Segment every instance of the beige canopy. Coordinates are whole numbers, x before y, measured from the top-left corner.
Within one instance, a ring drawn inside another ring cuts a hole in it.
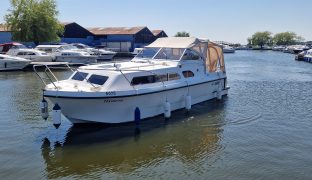
[[[188,48],[193,50],[199,53],[205,60],[206,73],[207,72],[214,72],[218,70],[225,71],[225,67],[224,60],[223,51],[221,46],[215,43],[213,43],[207,40],[201,40],[197,38],[191,37],[169,37],[165,38],[159,38],[155,41],[146,47],[155,48]]]

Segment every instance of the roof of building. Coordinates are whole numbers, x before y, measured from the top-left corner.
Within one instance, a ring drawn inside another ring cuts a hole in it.
[[[112,35],[116,34],[125,35],[131,35],[136,34],[143,29],[147,27],[108,27],[104,28],[100,27],[95,27],[97,28],[87,28],[89,31],[95,35]]]
[[[0,24],[0,32],[10,32],[9,27],[8,29],[7,25],[3,24]]]
[[[161,32],[164,32],[164,30],[152,30],[152,32],[154,35],[155,36],[159,35]]]
[[[76,22],[61,22],[59,23],[65,26],[69,24],[72,24]]]

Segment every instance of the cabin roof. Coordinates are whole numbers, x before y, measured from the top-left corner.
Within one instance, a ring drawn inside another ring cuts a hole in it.
[[[88,30],[95,35],[112,35],[117,34],[128,35],[132,35],[136,34],[143,29],[147,27],[139,26],[137,27],[107,27],[105,28],[101,27],[87,28],[87,30]]]

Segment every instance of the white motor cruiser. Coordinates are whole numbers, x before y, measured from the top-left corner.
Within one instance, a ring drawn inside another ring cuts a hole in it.
[[[190,110],[192,105],[215,98],[221,99],[223,95],[227,95],[228,91],[224,60],[222,49],[219,45],[206,41],[195,38],[187,37],[172,37],[168,38],[160,38],[146,47],[134,58],[128,62],[83,66],[73,72],[69,79],[47,83],[37,74],[46,85],[43,91],[43,96],[49,99],[53,104],[53,119],[55,125],[60,123],[61,113],[73,123],[88,123],[92,122],[105,123],[118,123],[135,122],[147,118],[163,114],[166,118],[170,117],[172,111],[183,108]],[[47,103],[43,99],[42,106],[42,114],[45,119],[47,116]]]
[[[15,57],[7,55],[4,55],[0,54],[0,71],[16,70],[20,70],[23,69],[30,64],[31,61],[23,58]]]
[[[235,53],[235,49],[232,47],[227,45],[223,45],[223,53]]]
[[[31,60],[33,62],[50,62],[54,59],[52,55],[48,55],[46,52],[35,49],[10,49],[7,53],[7,55],[9,55],[23,58]]]
[[[308,62],[312,62],[312,49],[311,49],[307,51],[306,52],[304,56],[303,55],[303,60]]]
[[[53,54],[56,62],[67,62],[71,64],[90,64],[97,63],[97,56],[93,56],[86,52],[79,51],[73,50],[60,50],[62,51],[57,51]]]
[[[91,55],[93,56],[97,56],[97,60],[109,60],[113,59],[113,58],[116,54],[116,52],[115,52],[100,48],[92,48],[86,45],[79,43],[72,43],[74,44],[70,44],[76,47],[77,49],[78,50],[87,52]]]
[[[79,50],[78,48],[72,45],[65,44],[63,45],[40,45],[35,48],[41,51],[43,51],[53,56],[54,60],[58,62],[67,62],[71,64],[88,64],[97,63],[97,56],[90,55],[88,52]]]

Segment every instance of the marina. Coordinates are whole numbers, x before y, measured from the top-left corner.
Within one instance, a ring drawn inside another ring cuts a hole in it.
[[[261,177],[267,179],[277,178],[290,179],[311,179],[310,168],[312,164],[310,153],[312,146],[310,139],[311,129],[309,125],[312,118],[311,110],[312,67],[303,62],[293,61],[293,55],[278,52],[238,51],[233,54],[225,54],[228,79],[228,83],[231,88],[229,95],[220,101],[212,100],[192,106],[192,110],[187,114],[182,110],[173,112],[170,120],[165,120],[163,116],[158,116],[141,122],[139,128],[134,124],[118,126],[91,126],[85,127],[73,126],[64,116],[59,129],[55,129],[51,122],[51,115],[46,122],[42,118],[37,104],[42,98],[42,92],[37,90],[43,87],[37,76],[31,71],[23,71],[1,72],[0,77],[0,86],[2,94],[0,109],[0,144],[0,163],[7,166],[0,168],[0,174],[8,179],[15,179],[21,177],[36,179],[67,178],[143,178],[154,176],[169,179],[174,177],[221,178],[231,178],[236,179]],[[56,71],[56,77],[64,79],[70,76],[71,71]]]
[[[6,0],[1,2],[0,13],[0,179],[148,179],[187,179],[240,180],[244,179],[271,180],[312,180],[311,127],[312,113],[312,39],[310,18],[301,12],[309,12],[312,2],[305,0],[298,0],[299,8],[294,8],[292,1],[286,0],[282,3],[268,0],[258,1],[227,1],[200,0],[195,2],[183,0],[148,2],[143,0],[127,1],[107,1],[96,0],[75,2],[58,0]]]

